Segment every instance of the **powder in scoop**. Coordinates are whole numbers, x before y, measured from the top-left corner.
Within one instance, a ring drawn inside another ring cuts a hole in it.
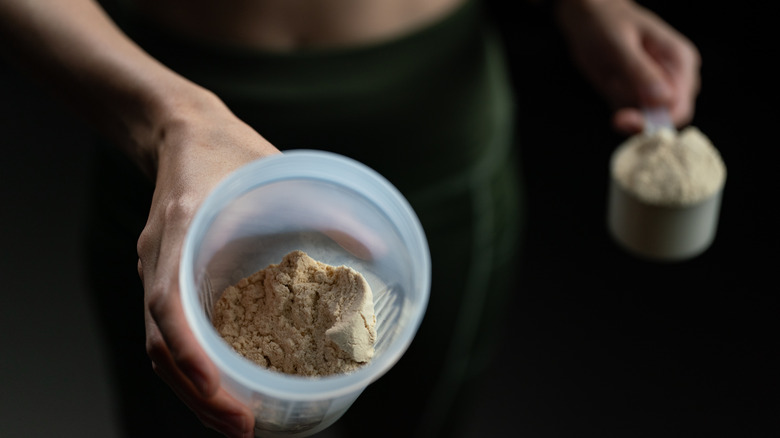
[[[612,175],[622,188],[646,203],[657,205],[676,206],[690,205],[707,199],[721,189],[725,181],[726,169],[721,157],[708,138],[696,127],[688,127],[678,134],[669,130],[663,129],[652,134],[638,134],[630,138],[617,149],[612,164]]]
[[[214,306],[213,324],[222,337],[241,355],[263,367],[284,373],[307,376],[322,376],[353,371],[372,359],[376,339],[374,306],[371,289],[362,275],[353,269],[345,266],[334,267],[315,260],[302,251],[293,251],[285,256],[280,264],[271,265],[227,288]]]

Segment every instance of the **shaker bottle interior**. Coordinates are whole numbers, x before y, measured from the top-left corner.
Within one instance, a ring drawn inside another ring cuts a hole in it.
[[[255,411],[257,436],[308,436],[329,426],[345,412],[367,385],[379,378],[398,360],[411,342],[424,314],[430,286],[430,263],[427,243],[418,219],[406,201],[389,182],[360,163],[331,153],[310,151],[292,151],[252,163],[235,172],[219,185],[204,203],[192,223],[185,244],[181,266],[182,302],[190,327],[208,355],[221,371],[223,387]],[[284,255],[293,250],[302,250],[316,260],[335,266],[346,265],[360,272],[371,286],[377,319],[377,340],[374,359],[353,373],[315,378],[287,375],[262,368],[243,358],[221,339],[210,321],[213,306],[226,287],[270,264],[279,263]]]

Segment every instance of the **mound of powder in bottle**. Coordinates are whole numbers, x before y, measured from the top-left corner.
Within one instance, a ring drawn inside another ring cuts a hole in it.
[[[614,155],[612,163],[612,175],[622,188],[645,203],[666,206],[683,206],[698,203],[712,196],[724,186],[726,175],[726,169],[720,154],[710,141],[698,128],[690,126],[678,133],[663,129],[652,134],[638,134],[630,138],[620,146]]]
[[[259,365],[275,371],[302,376],[323,376],[354,371],[372,359],[376,340],[374,305],[371,289],[362,275],[353,269],[345,266],[334,267],[315,260],[302,251],[292,251],[278,264],[271,265],[227,288],[215,305],[212,320],[215,327],[224,340],[243,356]]]

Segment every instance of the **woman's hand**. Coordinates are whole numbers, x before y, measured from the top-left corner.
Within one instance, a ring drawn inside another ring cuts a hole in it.
[[[231,437],[252,437],[254,418],[252,412],[219,387],[219,373],[196,341],[186,322],[179,295],[179,264],[182,247],[188,227],[199,206],[215,185],[230,172],[251,161],[280,152],[252,129],[239,120],[215,97],[207,93],[205,102],[195,108],[177,108],[175,113],[154,138],[156,144],[156,186],[148,220],[138,242],[139,265],[138,269],[144,285],[147,350],[156,372],[196,414],[204,424]]]
[[[232,437],[252,436],[254,418],[251,411],[220,388],[218,372],[196,341],[186,322],[179,296],[179,260],[186,231],[199,205],[220,180],[242,164],[280,152],[251,128],[236,118],[216,96],[182,77],[154,59],[123,33],[96,2],[91,0],[70,0],[66,2],[0,0],[0,36],[7,52],[56,90],[99,130],[120,147],[157,182],[147,223],[138,241],[138,270],[144,285],[147,349],[155,370],[206,425]]]
[[[663,106],[668,108],[673,122],[679,126],[690,122],[694,113],[695,101],[700,85],[700,54],[694,45],[686,38],[653,13],[629,0],[559,0],[556,12],[557,18],[570,47],[574,59],[585,75],[604,96],[615,110],[613,120],[615,128],[628,134],[641,130],[644,123],[640,111],[641,107]]]

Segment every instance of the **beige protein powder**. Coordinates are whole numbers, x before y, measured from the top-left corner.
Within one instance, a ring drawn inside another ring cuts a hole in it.
[[[612,160],[612,176],[623,189],[645,203],[664,206],[685,206],[698,203],[712,196],[724,186],[726,175],[726,168],[720,155],[709,139],[696,127],[690,126],[678,133],[663,129],[651,134],[638,134],[630,138],[619,147]]]
[[[354,269],[344,266],[334,267],[315,260],[302,251],[293,251],[285,256],[280,264],[272,264],[227,288],[215,305],[212,319],[215,327],[224,340],[243,356],[259,365],[275,371],[302,376],[321,376],[354,371],[372,359],[376,340],[375,317],[372,292],[364,277]]]

